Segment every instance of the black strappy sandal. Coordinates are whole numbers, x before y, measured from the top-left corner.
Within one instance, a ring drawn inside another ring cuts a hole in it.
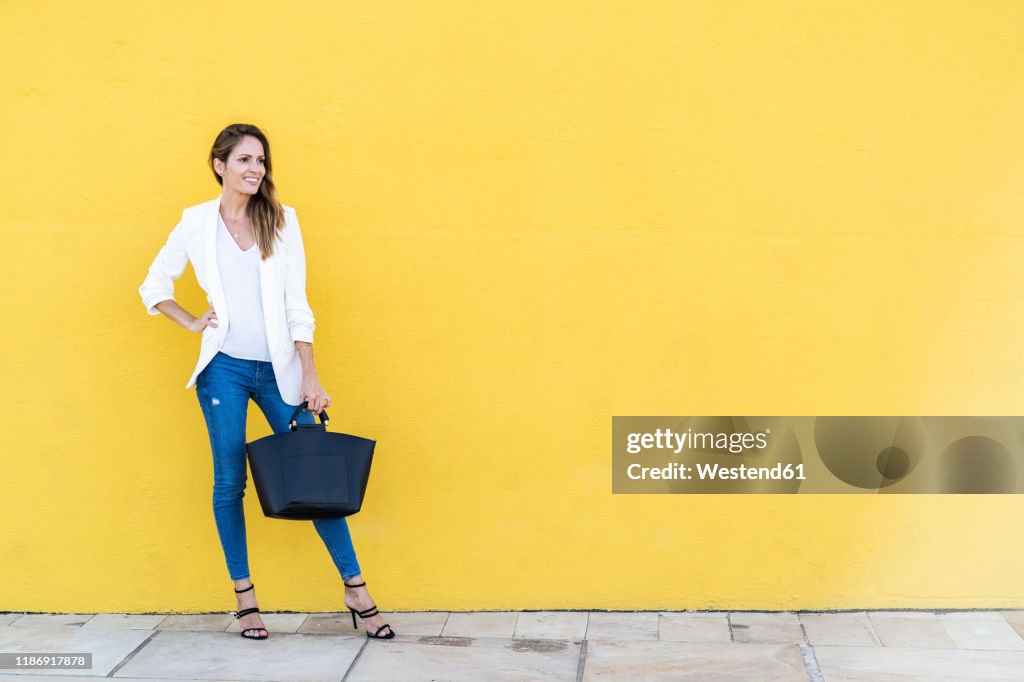
[[[240,634],[243,638],[258,640],[264,640],[269,638],[269,633],[266,628],[260,627],[253,627],[242,630]],[[238,612],[231,612],[237,620],[247,615],[260,612],[259,607],[251,607]],[[250,584],[250,586],[241,590],[235,589],[235,593],[242,593],[254,589],[254,584]],[[249,635],[245,633],[254,631],[256,632],[261,631],[267,634],[263,636]]]
[[[395,633],[391,628],[389,624],[382,624],[372,635],[367,631],[367,637],[371,639],[376,639],[387,640],[395,637]],[[358,611],[350,607],[348,607],[352,614],[353,624],[353,628],[357,630],[356,617],[357,614],[364,619],[378,615],[377,607],[374,605],[364,611]],[[357,584],[342,583],[349,587],[360,587],[365,586],[365,582]],[[388,632],[385,636],[379,633],[387,627]]]

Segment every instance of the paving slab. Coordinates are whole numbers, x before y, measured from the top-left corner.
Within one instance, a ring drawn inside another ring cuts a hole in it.
[[[112,678],[82,675],[71,676],[46,674],[44,679],[48,682],[83,682],[89,680],[106,680],[113,679],[119,682],[181,682],[181,679],[165,678],[155,678],[149,677],[145,678],[125,677],[118,675]],[[26,682],[26,679],[31,679],[31,675],[26,674],[14,675],[6,675],[0,674],[0,682]],[[228,680],[204,680],[204,682],[236,682]]]
[[[752,644],[698,643],[655,641],[621,641],[600,640],[587,642],[586,660],[582,678],[585,682],[597,680],[634,680],[675,682],[679,680],[703,680],[775,682],[807,682],[808,677],[799,646],[794,644]]]
[[[535,639],[558,639],[574,641],[581,640],[585,637],[589,616],[589,612],[560,612],[543,611],[539,612],[520,612],[517,620],[514,638]]]
[[[278,682],[338,682],[363,646],[365,638],[295,634],[279,634],[260,641],[246,640],[232,633],[190,632],[161,630],[119,671],[117,677],[160,677],[177,680],[272,680]]]
[[[449,612],[390,612],[385,615],[385,620],[392,628],[396,635],[425,636],[440,636],[449,617]],[[360,622],[359,629],[361,636],[365,637],[365,630]],[[351,631],[351,616],[349,616],[349,631]]]
[[[61,626],[72,627],[81,627],[89,620],[93,618],[95,614],[25,614],[12,622],[10,626],[19,627],[57,627]]]
[[[717,643],[728,643],[732,641],[727,615],[723,613],[677,612],[659,612],[659,640],[670,641]]]
[[[999,612],[962,612],[938,614],[938,619],[950,637],[960,649],[1019,650],[1024,650],[1024,641]]]
[[[934,613],[926,612],[869,612],[868,617],[884,647],[940,649],[957,649],[956,645]]]
[[[789,612],[774,612],[770,613],[756,612],[732,612],[729,616],[734,643],[758,643],[799,644],[805,641],[802,629],[797,614]]]
[[[390,641],[369,642],[347,677],[347,682],[390,680],[414,681],[478,682],[485,679],[489,682],[556,681],[575,682],[578,670],[581,642],[575,641],[455,637],[397,637]]]
[[[164,615],[135,614],[101,613],[94,616],[81,627],[86,628],[119,629],[134,629],[151,630],[156,628],[168,616]]]
[[[8,625],[25,614],[22,613],[4,613],[0,615],[0,626],[4,626]]]
[[[181,682],[181,679],[176,679],[164,677],[123,677],[119,675],[116,677],[97,677],[86,675],[46,675],[44,679],[48,682],[83,682],[86,680],[118,680],[118,682]],[[0,682],[23,682],[33,677],[30,675],[0,675]],[[202,682],[237,682],[233,680],[205,680]]]
[[[657,612],[590,612],[587,625],[586,636],[587,640],[602,639],[631,640],[658,640],[659,620]]]
[[[925,620],[933,620],[937,619],[937,613],[930,611],[896,611],[878,610],[868,612],[872,617],[877,616],[883,618],[899,618]]]
[[[110,630],[63,626],[38,626],[34,627],[10,627],[0,628],[0,651],[7,653],[92,653],[92,668],[79,671],[52,671],[61,674],[104,676],[141,644],[153,635],[153,631],[127,629]],[[32,671],[31,674],[45,674],[51,671]]]
[[[810,644],[817,645],[881,646],[883,645],[865,611],[859,613],[805,613],[799,614],[799,619],[803,625]]]
[[[176,614],[167,616],[155,629],[166,630],[207,631],[225,631],[234,619],[231,615],[223,614]]]
[[[826,682],[961,682],[1006,681],[1019,682],[1024,676],[1024,652],[1010,651],[994,651],[875,647],[817,646],[814,653]]]
[[[357,627],[353,627],[350,612],[338,613],[314,613],[309,615],[297,630],[298,633],[307,634],[325,634],[356,635],[365,636],[365,631],[360,627],[361,619],[358,623]]]
[[[307,613],[261,613],[260,614],[266,628],[271,635],[276,632],[279,633],[296,633],[308,617]],[[231,622],[225,630],[227,632],[241,633],[241,629],[239,624],[239,620],[233,616],[229,616]],[[237,637],[241,639],[240,633]]]
[[[517,612],[458,612],[451,613],[440,635],[450,637],[485,637],[507,639],[513,638],[518,614]]]
[[[1009,610],[1000,612],[1003,617],[1020,636],[1024,637],[1024,610]]]

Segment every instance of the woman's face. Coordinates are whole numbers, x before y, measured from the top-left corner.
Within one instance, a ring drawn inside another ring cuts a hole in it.
[[[222,178],[224,189],[232,189],[243,194],[253,195],[257,193],[260,184],[266,172],[263,146],[257,138],[245,135],[230,152],[226,164],[215,158],[215,168]]]

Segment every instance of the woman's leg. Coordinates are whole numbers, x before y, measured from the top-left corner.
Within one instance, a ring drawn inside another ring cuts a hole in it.
[[[360,575],[360,569],[346,519],[314,519],[313,524],[325,545],[344,582]],[[281,395],[270,363],[260,363],[260,383],[254,398],[266,417],[274,433],[288,432],[288,423],[297,406],[286,404]],[[315,423],[316,419],[312,413],[303,410],[299,417],[299,422],[304,424]]]
[[[255,365],[253,361],[241,360],[219,353],[197,378],[197,395],[206,421],[213,455],[214,473],[213,505],[214,515],[230,576],[234,582],[237,612],[257,605],[254,589],[249,589],[252,585],[248,563],[243,501],[247,477],[245,431],[248,402],[255,387]],[[239,621],[240,631],[248,637],[264,639],[269,635],[258,612],[243,616]]]
[[[212,502],[215,521],[231,579],[238,582],[250,577],[247,554],[246,531],[243,509],[243,498],[247,480],[245,435],[247,406],[253,388],[251,370],[247,371],[246,362],[219,353],[197,378],[196,386],[198,399],[207,425],[213,457],[214,481]]]

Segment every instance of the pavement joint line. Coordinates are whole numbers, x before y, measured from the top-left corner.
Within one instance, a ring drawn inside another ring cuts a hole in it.
[[[369,643],[369,637],[366,638],[356,655],[353,659],[345,673],[342,677],[340,682],[346,682],[346,681]]]
[[[585,663],[588,646],[588,640],[584,638],[581,642],[579,659],[578,660],[578,666],[576,678],[576,682],[582,682],[585,668]]]
[[[870,633],[874,641],[875,646],[883,646],[880,635],[875,627],[874,623],[871,619],[869,614],[865,612],[865,620],[869,629],[869,633]]]
[[[731,621],[731,612],[726,612],[726,616],[727,624],[730,636],[730,643],[735,643],[734,633]]]
[[[140,651],[162,631],[157,630],[153,630],[149,636],[134,649],[123,659],[115,665],[112,669],[106,676],[108,678],[113,678],[116,673],[123,667]]]
[[[804,662],[806,671],[810,682],[824,682],[824,677],[819,664],[816,658],[813,647],[809,644],[801,644],[800,649]]]
[[[445,621],[442,626],[439,632],[439,636],[443,635],[444,631],[451,616],[452,611],[448,611],[446,617]],[[517,622],[518,620],[518,614],[517,616]],[[513,631],[514,633],[514,626]]]

